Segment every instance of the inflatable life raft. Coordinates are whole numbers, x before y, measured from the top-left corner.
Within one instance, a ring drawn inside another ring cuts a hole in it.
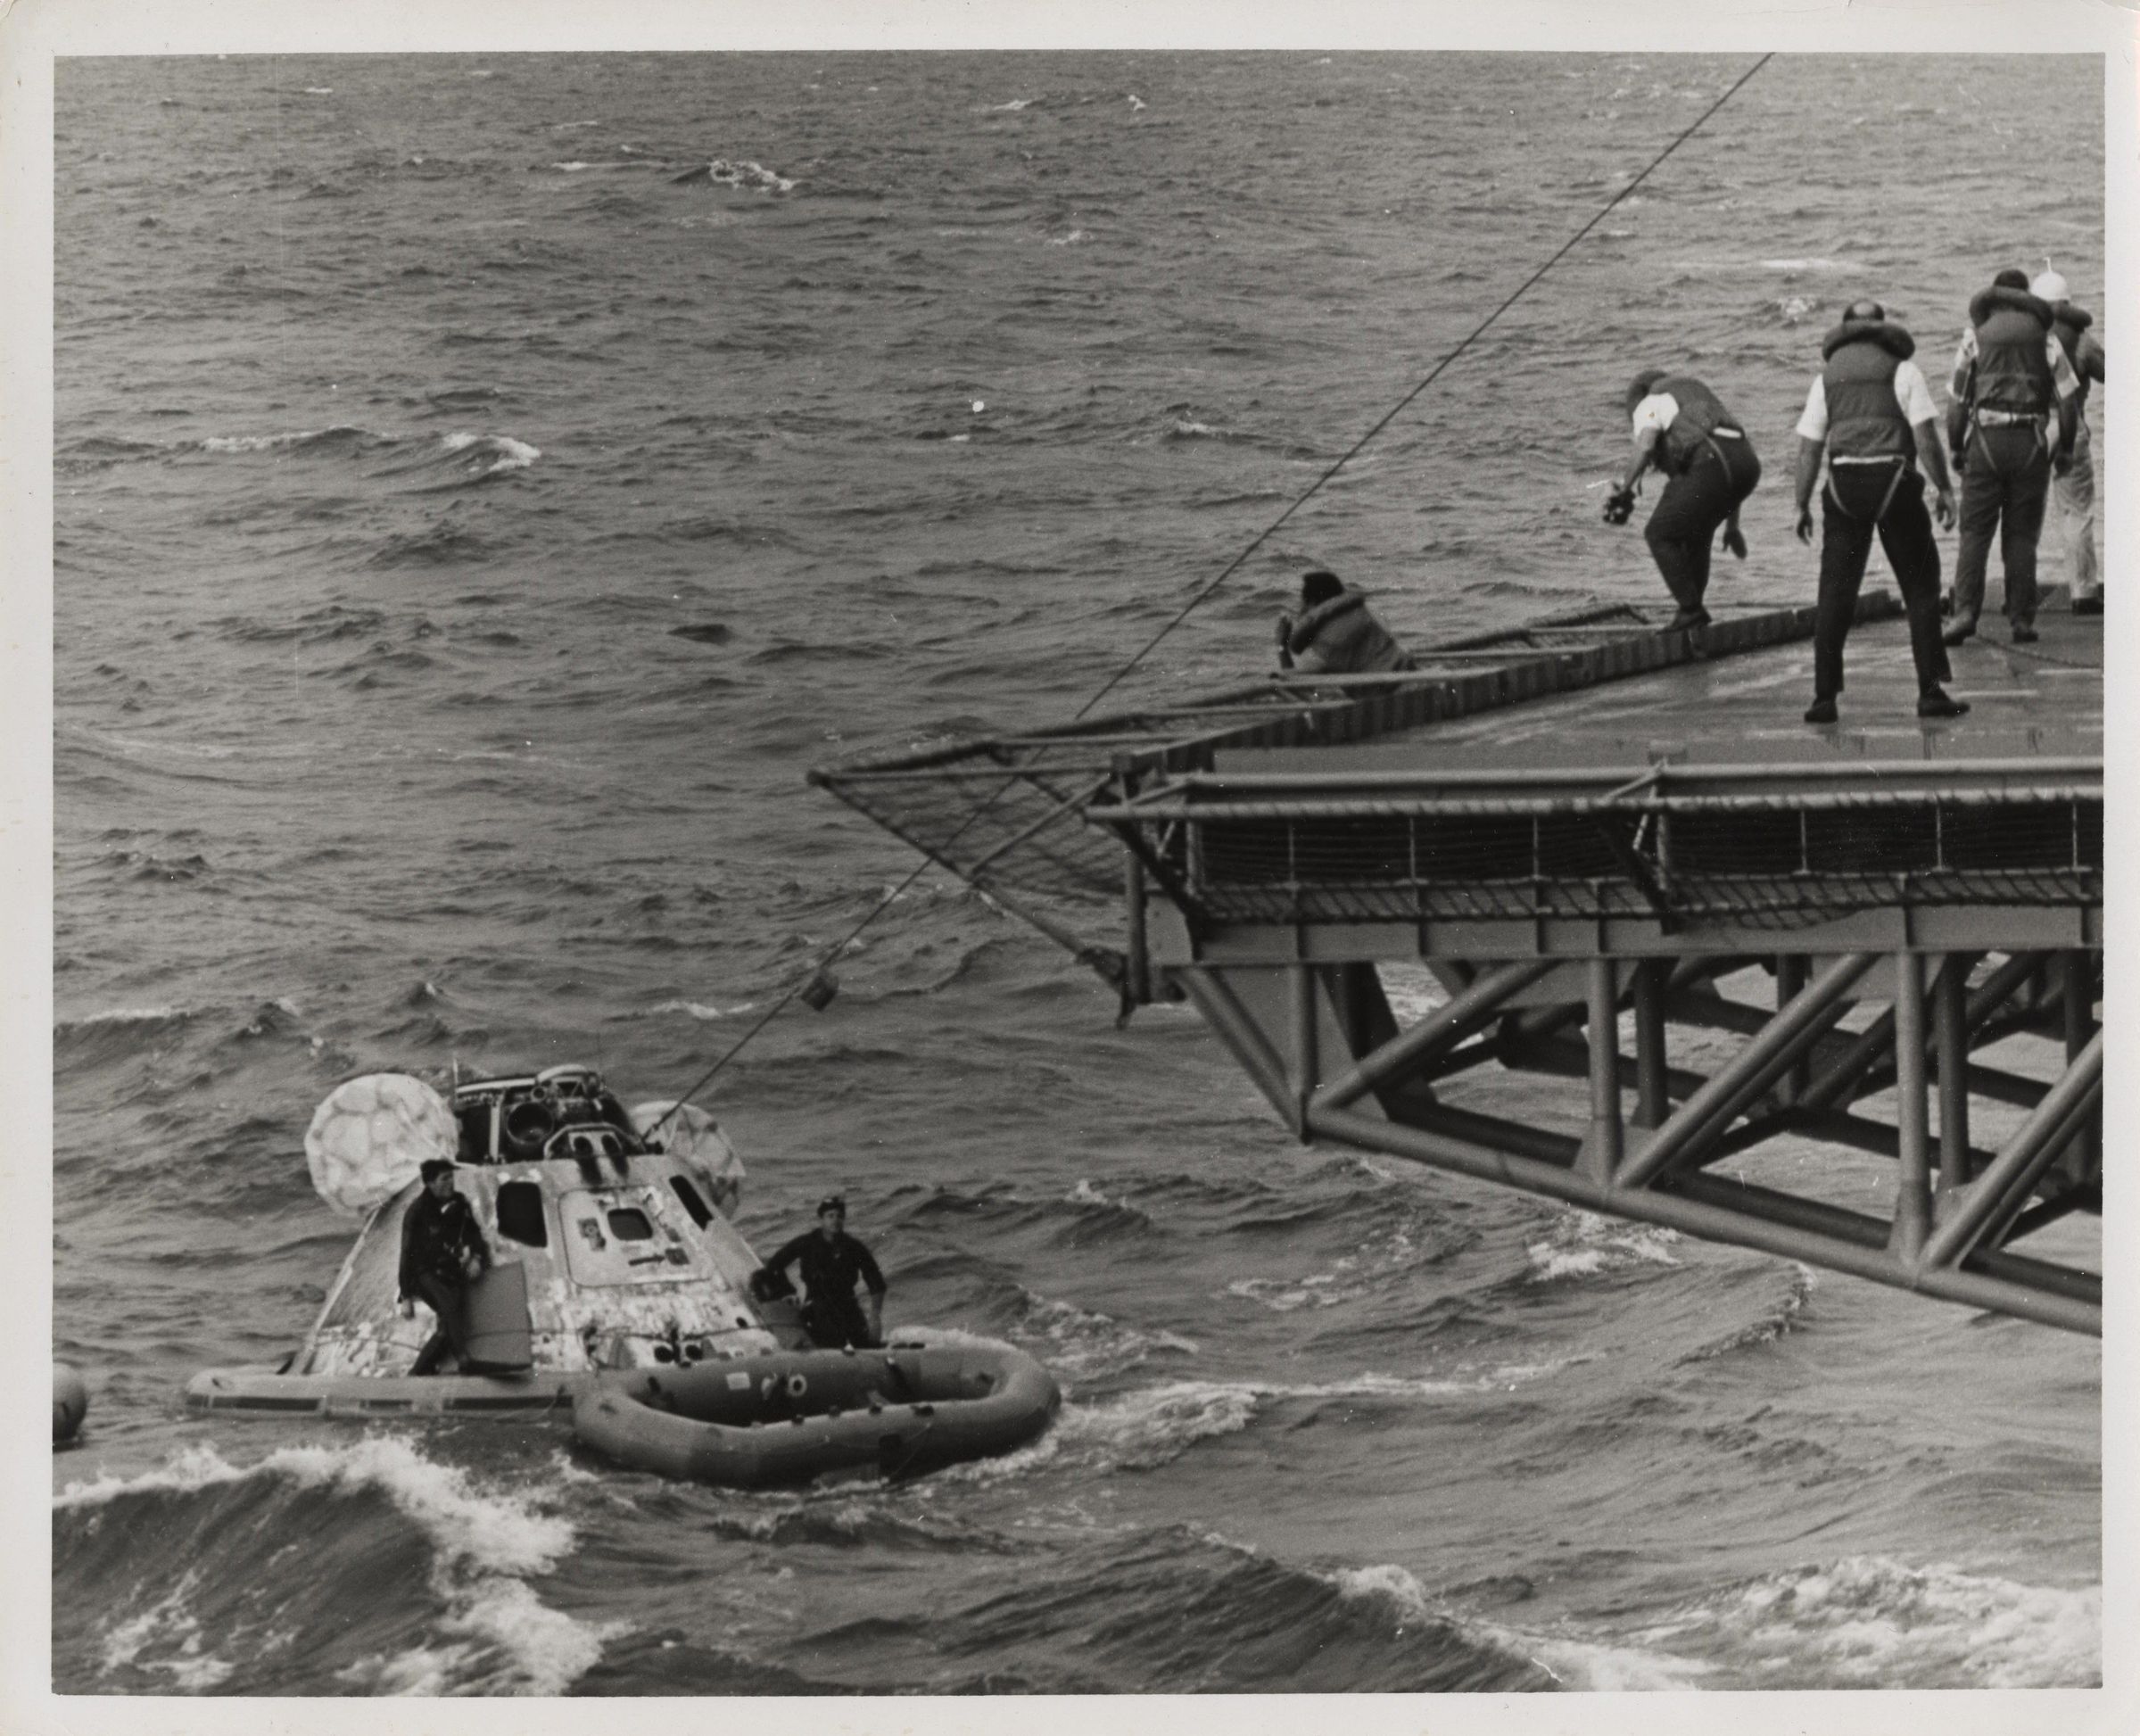
[[[954,1463],[1008,1452],[1042,1434],[1061,1403],[1055,1382],[1035,1359],[1007,1344],[977,1342],[935,1347],[773,1353],[670,1370],[640,1370],[604,1379],[574,1399],[574,1425],[579,1441],[617,1463],[673,1477],[737,1488],[802,1483],[828,1471],[872,1470],[888,1478],[913,1476]]]

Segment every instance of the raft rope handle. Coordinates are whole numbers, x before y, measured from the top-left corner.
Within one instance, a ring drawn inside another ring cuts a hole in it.
[[[1462,353],[1720,110],[1774,57],[1772,50],[1764,54],[1702,114],[1677,136],[1637,175],[1450,351],[1385,414],[1327,468],[1218,575],[1199,590],[1162,628],[1113,674],[1081,707],[1071,721],[1081,720],[1284,525],[1427,389]],[[793,985],[645,1133],[649,1140],[839,955],[940,857],[926,851],[921,861],[801,979]],[[1013,775],[976,806],[938,849],[948,848],[1020,781]],[[994,854],[960,877],[968,878],[994,857]]]
[[[1764,54],[1699,117],[1675,137],[1648,165],[1436,364],[1434,368],[1262,531],[1225,568],[1202,589],[1079,709],[1075,719],[1081,719],[1303,506],[1422,394],[1475,341],[1744,87],[1773,56],[1773,51]]]

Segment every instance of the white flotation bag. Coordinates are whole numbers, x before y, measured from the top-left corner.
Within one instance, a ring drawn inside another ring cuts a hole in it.
[[[318,1107],[305,1137],[305,1151],[313,1184],[321,1199],[339,1213],[361,1216],[389,1198],[417,1177],[422,1162],[432,1158],[453,1159],[459,1147],[459,1128],[450,1106],[438,1092],[422,1080],[406,1074],[383,1073],[358,1077],[337,1087]]]
[[[695,1104],[663,1100],[633,1105],[629,1112],[634,1131],[643,1137],[659,1123],[655,1137],[667,1152],[702,1171],[713,1190],[715,1207],[732,1221],[745,1177],[744,1167],[712,1115]]]

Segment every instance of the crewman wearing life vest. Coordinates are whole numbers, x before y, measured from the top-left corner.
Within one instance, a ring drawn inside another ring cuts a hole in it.
[[[2046,270],[2030,282],[2030,293],[2053,306],[2053,334],[2079,381],[2075,407],[2075,431],[2070,466],[2062,474],[2054,472],[2053,492],[2059,507],[2071,576],[2071,608],[2076,616],[2102,613],[2102,581],[2095,543],[2095,495],[2091,435],[2086,410],[2091,385],[2104,380],[2105,351],[2098,335],[2092,331],[2093,316],[2070,302],[2068,283],[2046,264]]]
[[[1973,299],[1950,381],[1949,439],[1956,447],[1962,487],[1953,619],[1944,636],[1950,646],[1973,635],[1983,605],[1987,559],[1993,533],[1999,534],[2006,593],[2005,611],[2015,643],[2036,641],[2037,552],[2053,467],[2067,468],[2075,434],[2078,379],[2054,335],[2053,306],[2029,293],[2024,274],[2007,269]]]
[[[1970,709],[1940,686],[1952,674],[1940,626],[1939,556],[1924,502],[1922,467],[1936,489],[1935,512],[1943,528],[1955,522],[1955,505],[1938,431],[1938,415],[1928,384],[1913,360],[1914,339],[1876,301],[1854,303],[1822,342],[1823,369],[1813,383],[1797,429],[1796,533],[1803,543],[1813,540],[1812,497],[1826,452],[1829,482],[1822,492],[1822,553],[1814,641],[1814,699],[1805,718],[1809,723],[1833,723],[1844,680],[1844,649],[1876,530],[1905,602],[1918,683],[1917,715],[1929,718],[1957,716]]]
[[[1757,485],[1762,468],[1743,428],[1710,389],[1693,377],[1650,368],[1637,375],[1625,393],[1635,450],[1629,469],[1604,510],[1608,523],[1624,523],[1632,513],[1636,483],[1653,464],[1668,477],[1645,530],[1645,539],[1677,608],[1672,628],[1705,626],[1711,618],[1703,604],[1710,575],[1712,541],[1722,525],[1724,547],[1743,560],[1747,548],[1739,525],[1739,507]]]
[[[415,1302],[420,1299],[433,1310],[437,1327],[409,1371],[413,1376],[429,1376],[450,1355],[459,1370],[468,1369],[467,1325],[463,1312],[467,1288],[491,1267],[492,1254],[470,1206],[454,1186],[455,1164],[450,1159],[434,1158],[419,1166],[423,1190],[406,1209],[402,1221],[399,1272],[400,1313],[413,1319]]]
[[[1414,667],[1412,659],[1367,608],[1363,592],[1347,590],[1333,573],[1319,570],[1308,573],[1302,579],[1299,616],[1281,614],[1278,623],[1278,657],[1281,667],[1329,674],[1403,672]]]

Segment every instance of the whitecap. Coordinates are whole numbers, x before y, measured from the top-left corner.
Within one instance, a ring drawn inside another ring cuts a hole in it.
[[[391,1692],[492,1691],[559,1694],[597,1661],[606,1641],[624,1630],[616,1624],[591,1625],[542,1604],[525,1577],[550,1571],[574,1546],[574,1527],[520,1494],[478,1488],[464,1469],[426,1459],[405,1439],[375,1435],[345,1446],[310,1444],[279,1448],[252,1466],[233,1466],[209,1445],[189,1447],[161,1468],[128,1478],[107,1476],[87,1484],[70,1484],[54,1498],[54,1510],[93,1511],[120,1498],[145,1492],[190,1493],[257,1478],[275,1478],[339,1495],[376,1490],[423,1533],[433,1552],[430,1587],[446,1607],[435,1621],[438,1634],[467,1636],[454,1645],[362,1660],[342,1674],[349,1682]],[[178,1652],[203,1687],[221,1679],[210,1659],[194,1657],[185,1645],[186,1577],[154,1609],[113,1628],[106,1641],[107,1668],[132,1661],[160,1630],[178,1641]]]
[[[320,430],[260,435],[205,437],[198,442],[199,449],[206,452],[219,454],[245,453],[274,450],[297,444],[318,438]]]
[[[682,997],[657,1003],[647,1010],[649,1016],[682,1013],[698,1021],[704,1021],[736,1016],[752,1010],[758,1004],[755,1002],[743,1003],[726,1008],[710,1004],[701,1004]]]
[[[508,436],[457,431],[442,436],[440,443],[445,452],[451,454],[477,450],[485,459],[475,473],[482,477],[529,467],[543,456],[540,448]]]
[[[1346,1600],[1379,1603],[1392,1608],[1405,1624],[1436,1624],[1450,1628],[1473,1643],[1487,1646],[1534,1666],[1566,1687],[1597,1691],[1681,1689],[1690,1686],[1708,1666],[1631,1648],[1598,1643],[1557,1635],[1535,1635],[1470,1617],[1430,1595],[1409,1569],[1386,1562],[1315,1575],[1334,1585]]]
[[[1839,1687],[1946,1685],[1993,1690],[2095,1687],[2101,1681],[2102,1594],[2100,1586],[2045,1587],[1971,1572],[1945,1563],[1916,1567],[1884,1556],[1853,1556],[1766,1575],[1714,1597],[1691,1602],[1632,1638],[1644,1644],[1697,1645],[1749,1660],[1756,1674],[1783,1683],[1816,1673],[1826,1685]]]
[[[1573,1211],[1557,1219],[1548,1239],[1530,1244],[1526,1251],[1532,1264],[1532,1282],[1553,1282],[1640,1265],[1675,1267],[1681,1263],[1673,1251],[1681,1238],[1676,1231],[1663,1227],[1613,1220],[1593,1212]]]
[[[181,1021],[194,1016],[192,1009],[177,1005],[109,1009],[55,1021],[54,1033],[80,1031],[104,1026],[139,1024],[157,1024]]]
[[[1013,99],[1007,102],[992,107],[988,112],[1019,112],[1029,107],[1034,99]]]

